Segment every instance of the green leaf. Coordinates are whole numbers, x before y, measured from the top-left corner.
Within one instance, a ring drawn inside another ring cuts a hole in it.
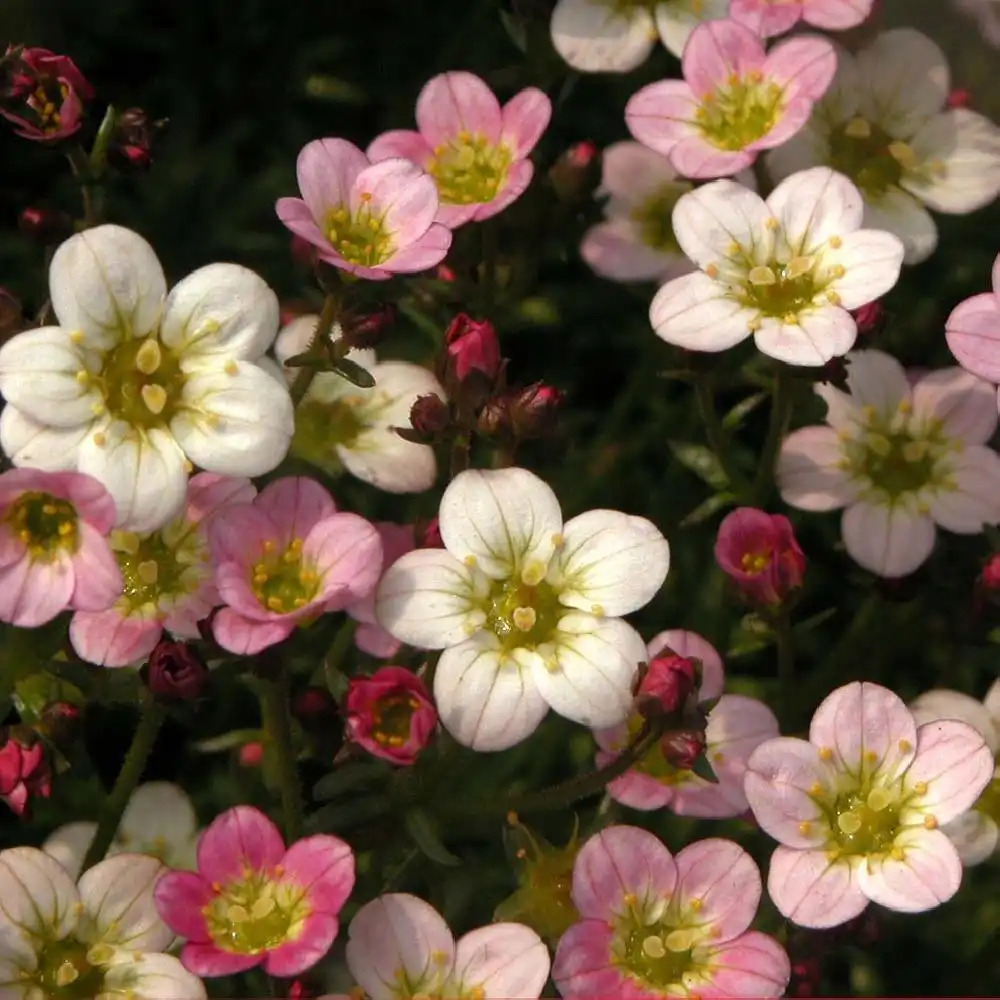
[[[793,632],[800,633],[811,631],[837,614],[838,608],[829,608],[792,625]]]
[[[746,417],[764,401],[768,398],[769,392],[758,392],[746,398],[732,408],[722,419],[722,426],[728,430],[734,429],[740,425]]]
[[[405,819],[405,825],[408,832],[422,852],[431,860],[441,865],[453,867],[461,864],[461,859],[450,852],[441,841],[436,825],[424,810],[415,807],[407,813]]]
[[[708,447],[699,444],[687,442],[669,441],[668,446],[676,459],[683,465],[708,484],[718,491],[724,491],[729,485],[729,480],[718,459]]]
[[[717,512],[737,501],[736,495],[726,492],[714,494],[701,503],[680,521],[680,527],[690,527],[701,523],[711,517]]]
[[[375,762],[348,762],[321,778],[313,787],[313,797],[318,801],[325,801],[333,799],[346,792],[356,790],[374,779],[385,776],[389,770],[387,765]]]
[[[373,388],[377,382],[370,372],[355,362],[345,357],[337,359],[332,362],[331,370],[353,384],[361,388]]]
[[[90,167],[93,178],[99,178],[102,174],[106,165],[108,148],[118,121],[118,114],[114,106],[109,105],[97,133],[89,158]]]
[[[765,648],[772,644],[774,639],[774,633],[770,626],[756,614],[745,615],[735,632],[732,642],[726,656],[733,657],[747,655]]]
[[[502,24],[508,35],[513,43],[523,54],[527,54],[527,34],[524,23],[510,12],[501,8],[498,12]]]
[[[386,795],[377,794],[348,800],[342,800],[329,803],[310,815],[305,824],[309,832],[340,832],[349,830],[370,821],[379,819],[392,809],[392,800]]]
[[[699,754],[695,760],[691,769],[694,774],[715,785],[719,780],[712,768],[705,754]]]
[[[22,721],[30,725],[39,721],[45,708],[53,702],[67,702],[81,707],[87,702],[83,692],[77,687],[45,671],[40,671],[17,682],[13,696],[13,700]]]

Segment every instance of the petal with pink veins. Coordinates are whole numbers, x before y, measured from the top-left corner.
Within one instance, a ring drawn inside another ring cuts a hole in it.
[[[750,337],[754,312],[728,296],[725,286],[701,272],[694,272],[671,280],[662,286],[651,301],[649,317],[654,331],[665,342],[690,350],[705,352],[717,352],[725,350]]]
[[[421,236],[392,254],[384,263],[386,269],[380,277],[390,278],[392,273],[415,273],[426,270],[440,263],[447,254],[452,242],[452,233],[447,227],[436,222],[430,226]]]
[[[602,920],[587,919],[570,927],[559,940],[552,968],[552,976],[561,997],[567,1000],[592,1000],[597,997],[621,997],[625,981],[622,972],[612,964],[612,950],[615,930]]]
[[[720,89],[728,87],[733,77],[743,78],[754,72],[763,71],[767,63],[763,42],[755,32],[733,20],[725,19],[705,22],[696,27],[689,38],[682,57],[683,76],[697,97],[701,98]]]
[[[841,245],[835,252],[824,252],[823,265],[832,269],[839,266],[843,272],[842,276],[831,281],[827,289],[838,297],[838,303],[845,309],[851,310],[873,301],[891,290],[898,280],[904,257],[904,243],[894,234],[871,229],[863,229],[847,233],[841,237]]]
[[[86,521],[81,521],[78,525],[79,548],[73,558],[74,574],[74,587],[69,603],[73,609],[88,611],[102,611],[111,607],[122,593],[123,585],[121,570],[106,538]]]
[[[214,944],[206,942],[187,942],[180,951],[180,960],[186,970],[202,978],[212,978],[237,974],[258,966],[264,958],[264,953],[248,955],[222,950]]]
[[[800,509],[818,512],[835,510],[855,502],[858,497],[858,487],[840,464],[844,459],[844,448],[834,428],[817,426],[799,429],[786,437],[781,446],[776,467],[776,478],[783,502]]]
[[[288,528],[279,528],[280,521],[269,516],[259,505],[239,504],[228,510],[225,517],[212,520],[207,531],[213,560],[218,567],[228,562],[248,569],[253,564],[261,559],[268,547],[282,543],[285,548],[293,537]],[[276,485],[288,480],[278,480]]]
[[[263,621],[250,619],[227,607],[222,607],[212,620],[212,630],[215,640],[225,649],[238,655],[253,655],[286,639],[296,628],[295,622],[287,620],[269,620]]]
[[[862,501],[847,508],[842,518],[842,534],[846,550],[855,562],[874,573],[885,578],[899,578],[914,572],[931,555],[936,539],[935,525],[931,517],[898,506],[891,508]]]
[[[390,130],[378,136],[367,148],[367,157],[373,163],[392,158],[404,158],[424,167],[433,155],[433,151],[419,131],[411,130]]]
[[[117,608],[96,612],[77,611],[70,624],[69,636],[73,648],[80,657],[92,664],[108,667],[123,667],[139,663],[149,655],[162,635],[163,627],[159,620],[124,615]]]
[[[997,427],[996,388],[988,382],[956,367],[935,370],[922,377],[913,388],[912,397],[914,418],[922,422],[938,422],[946,435],[967,445],[983,445],[991,438]]]
[[[794,256],[814,254],[823,249],[832,237],[841,238],[859,228],[863,219],[864,201],[860,192],[847,177],[825,166],[818,166],[796,173],[782,181],[767,199],[767,207],[779,220],[784,241],[789,252]]]
[[[223,813],[204,831],[199,842],[197,854],[199,872],[206,880],[224,885],[244,878],[246,870],[271,873],[281,862],[286,850],[279,830],[271,820],[258,809],[247,806],[237,806]]]
[[[696,134],[696,114],[699,104],[689,85],[682,80],[665,80],[642,87],[626,103],[625,114],[626,123],[631,134],[650,150],[668,156],[679,141]]]
[[[762,894],[762,882],[757,865],[745,850],[732,841],[719,838],[707,838],[686,846],[675,857],[679,880],[674,892],[674,898],[683,911],[696,899],[701,903],[694,918],[698,925],[710,926],[711,940],[718,942],[729,941],[746,931],[753,920]]]
[[[303,561],[314,567],[319,579],[324,601],[335,600],[339,609],[367,596],[374,590],[382,571],[382,544],[377,531],[371,523],[357,515],[345,512],[339,512],[329,516],[312,528],[307,537],[303,551]]]
[[[833,31],[842,31],[859,25],[867,19],[872,12],[875,0],[804,0],[803,4],[805,21],[810,24],[823,29]]]
[[[865,862],[856,858],[854,862],[842,858],[832,862],[824,850],[795,850],[785,846],[778,846],[771,857],[767,886],[769,896],[781,913],[798,926],[818,929],[838,926],[857,916],[867,908],[870,899],[860,890],[856,869]]]
[[[293,233],[301,237],[319,249],[323,258],[342,260],[339,254],[332,248],[329,238],[319,225],[311,210],[302,199],[291,197],[282,197],[275,202],[275,211],[280,221]]]
[[[711,969],[709,991],[718,990],[723,996],[765,998],[783,996],[791,975],[791,967],[787,953],[773,937],[759,932],[751,931],[712,949],[708,960]]]
[[[49,622],[69,606],[74,587],[75,576],[70,558],[64,553],[59,553],[52,562],[40,562],[27,557],[0,570],[0,620],[24,628],[33,628]]]
[[[818,366],[847,353],[855,342],[858,328],[853,317],[844,309],[830,305],[804,310],[793,324],[766,318],[754,335],[755,344],[761,352],[792,365]]]
[[[868,858],[857,867],[857,878],[860,889],[872,901],[898,912],[914,913],[929,910],[950,899],[957,891],[961,883],[962,865],[955,847],[941,830],[914,829],[905,831],[896,838],[892,849],[902,851],[902,859],[889,854]]]
[[[767,38],[783,34],[795,26],[802,16],[803,0],[794,0],[794,2],[776,3],[771,0],[731,0],[729,14],[732,19],[754,31],[763,38]]]
[[[375,218],[381,218],[386,231],[395,247],[406,247],[426,233],[438,210],[438,195],[435,181],[421,167],[407,159],[395,158],[380,161],[366,168],[356,179],[351,195],[350,210],[356,214],[370,211]]]
[[[956,533],[977,534],[983,531],[984,526],[1000,523],[1000,458],[995,451],[985,446],[970,446],[952,457],[950,473],[954,485],[954,489],[938,488],[927,498],[931,516],[938,525]]]
[[[800,37],[787,40],[774,47],[768,54],[763,70],[764,78],[776,81],[786,88],[791,86],[796,94],[800,94],[812,101],[818,101],[830,86],[837,69],[837,57],[835,48],[828,40],[818,37]]]
[[[416,119],[420,132],[432,148],[455,139],[462,132],[481,135],[493,145],[499,140],[502,127],[502,112],[497,98],[483,80],[471,73],[459,71],[452,71],[435,76],[424,86],[417,100]]]
[[[552,102],[544,92],[533,86],[519,92],[503,106],[500,142],[511,148],[515,159],[521,159],[529,155],[539,141],[551,119],[552,111]]]
[[[160,916],[174,933],[194,942],[210,942],[210,935],[203,910],[212,902],[214,895],[211,885],[196,872],[172,871],[160,878],[155,889],[155,900]]]
[[[733,176],[748,167],[754,162],[755,154],[750,148],[732,151],[720,149],[708,141],[700,134],[694,134],[680,138],[670,151],[671,163],[680,175],[698,179],[707,179]]]
[[[281,883],[292,883],[305,889],[310,906],[315,911],[334,915],[338,913],[353,889],[355,878],[355,867],[353,853],[345,842],[334,836],[319,834],[299,840],[287,852],[281,862],[282,874],[280,879]]]
[[[304,204],[308,207],[312,220],[321,225],[330,211],[348,204],[355,180],[359,173],[369,165],[364,153],[354,144],[340,138],[327,138],[313,141],[305,145],[298,155],[296,167],[298,184]]]
[[[507,1000],[535,1000],[540,994],[548,978],[550,967],[548,950],[538,934],[526,926],[515,923],[497,923],[471,931],[457,941],[453,976],[455,981],[462,984],[463,991],[473,991],[478,987],[486,998],[503,998]]]
[[[498,214],[520,197],[527,188],[534,174],[534,166],[530,160],[525,159],[515,162],[508,170],[505,183],[492,200],[476,207],[472,217],[476,221],[483,221]]]

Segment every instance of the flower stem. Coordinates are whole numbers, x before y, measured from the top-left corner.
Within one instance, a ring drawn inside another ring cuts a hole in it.
[[[785,367],[781,364],[775,375],[772,397],[770,422],[755,481],[753,485],[753,497],[759,503],[764,503],[771,489],[776,459],[781,442],[785,435],[792,408],[792,386]]]
[[[73,172],[80,186],[84,214],[83,221],[83,228],[89,228],[95,226],[99,221],[98,205],[94,195],[94,183],[92,175],[90,160],[82,146],[75,145],[70,148],[66,155]]]
[[[783,607],[776,616],[773,623],[777,657],[777,677],[779,690],[777,699],[778,715],[784,729],[793,722],[788,718],[790,706],[794,703],[793,690],[795,683],[795,654],[791,618],[788,610]]]
[[[275,755],[280,783],[280,794],[286,837],[289,844],[299,839],[302,831],[303,811],[301,788],[292,745],[287,689],[283,678],[259,678],[259,696],[263,729]]]
[[[471,438],[468,431],[459,431],[452,441],[450,453],[450,466],[449,479],[453,479],[461,472],[469,469],[470,458]]]
[[[339,297],[330,292],[325,299],[315,332],[309,346],[310,352],[324,344],[336,321],[339,311]],[[289,390],[293,405],[297,407],[306,394],[319,369],[311,365],[306,365],[300,368]]]
[[[139,721],[130,747],[112,790],[104,804],[96,833],[84,859],[82,870],[86,870],[104,858],[113,840],[128,803],[141,778],[165,717],[165,709],[156,702],[151,692],[145,691]]]
[[[714,391],[708,376],[699,374],[694,382],[697,403],[704,427],[709,447],[718,460],[734,493],[742,500],[750,496],[752,487],[745,477],[734,468],[729,458],[727,436],[716,411]]]

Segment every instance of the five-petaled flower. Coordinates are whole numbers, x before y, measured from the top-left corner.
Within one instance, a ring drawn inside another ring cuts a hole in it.
[[[346,732],[350,739],[374,755],[398,765],[412,765],[432,738],[439,719],[423,680],[404,667],[390,665],[381,667],[371,677],[356,677],[351,679],[345,700]]]
[[[8,63],[7,79],[0,97],[0,115],[13,123],[16,134],[35,141],[54,142],[72,135],[78,131],[83,122],[84,102],[94,98],[94,90],[69,56],[55,54],[46,49],[35,47],[22,48],[19,52],[9,46],[3,60]]]

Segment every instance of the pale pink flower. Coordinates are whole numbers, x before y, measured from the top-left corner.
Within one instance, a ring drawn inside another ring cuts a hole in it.
[[[215,568],[215,583],[224,606],[213,618],[213,633],[218,644],[232,652],[248,655],[288,638],[300,622],[311,621],[326,611],[339,610],[364,598],[374,589],[382,568],[382,547],[376,528],[358,515],[337,511],[333,499],[318,482],[304,477],[287,477],[269,483],[252,503],[229,507],[224,518],[213,519],[209,527],[209,540]]]
[[[395,130],[382,134],[369,145],[367,155],[373,163],[400,156],[426,170],[436,184],[440,204],[435,221],[452,228],[471,221],[482,221],[501,212],[525,192],[534,172],[529,157],[551,119],[551,101],[541,90],[532,87],[522,90],[503,106],[483,80],[469,72],[451,71],[434,77],[423,87],[416,104],[417,130]]]
[[[316,246],[321,260],[364,279],[384,280],[396,273],[414,273],[433,267],[444,258],[452,242],[449,228],[434,223],[439,201],[433,178],[407,159],[394,158],[373,164],[360,149],[344,139],[331,138],[312,141],[300,151],[297,162],[297,178],[302,198],[280,198],[276,204],[277,215],[290,230]]]
[[[628,102],[624,115],[630,131],[641,143],[668,157],[679,174],[694,178],[728,177],[751,165],[759,152],[783,144],[809,120],[814,102],[826,91],[837,69],[836,51],[830,42],[817,37],[799,37],[783,42],[767,53],[760,38],[750,29],[730,20],[707,21],[694,29],[681,58],[684,80],[665,80],[642,87]]]
[[[955,847],[940,827],[970,808],[994,775],[993,755],[982,736],[968,724],[950,719],[919,725],[901,699],[890,690],[870,682],[854,682],[834,690],[815,711],[807,740],[781,737],[763,743],[750,755],[744,790],[758,824],[780,843],[771,857],[767,891],[781,913],[796,924],[816,928],[837,926],[861,914],[871,901],[900,912],[923,912],[949,900],[959,888],[963,868]]]
[[[949,348],[962,367],[974,375],[994,383],[1000,383],[1000,253],[995,259],[992,271],[992,291],[975,295],[963,301],[951,313],[945,323],[945,334]]]
[[[634,809],[653,810],[667,807],[679,815],[721,818],[739,815],[749,808],[742,789],[746,761],[754,748],[765,740],[778,735],[778,723],[772,712],[759,700],[739,695],[723,695],[724,674],[722,660],[715,648],[697,633],[681,630],[668,630],[657,635],[648,645],[648,657],[655,658],[668,652],[701,662],[701,680],[697,699],[703,703],[719,699],[709,712],[705,732],[705,758],[718,781],[714,783],[668,760],[658,743],[627,772],[609,783],[607,790],[614,799]],[[638,733],[645,720],[635,710],[626,722],[618,726],[593,732],[599,746],[595,764],[601,767],[611,762]]]
[[[774,938],[749,929],[762,895],[761,876],[751,856],[733,841],[713,838],[692,843],[674,856],[653,833],[631,826],[612,826],[591,837],[579,852],[573,869],[572,899],[582,919],[560,938],[553,965],[553,978],[562,997],[572,1000],[612,997],[635,1000],[700,996],[753,997],[781,997],[790,977],[789,957]]]
[[[986,445],[998,424],[994,387],[958,368],[940,369],[911,380],[899,362],[881,351],[865,350],[848,354],[847,394],[829,385],[818,385],[815,391],[828,403],[827,426],[806,427],[790,434],[782,444],[775,475],[784,501],[808,511],[829,511],[845,507],[841,531],[848,554],[860,565],[883,577],[901,577],[914,571],[929,557],[936,540],[936,525],[960,534],[979,534],[985,525],[1000,523],[1000,457]]]
[[[875,0],[730,0],[729,16],[765,38],[785,33],[795,26],[800,20],[815,27],[829,31],[842,31],[856,26],[868,19]]]
[[[102,611],[77,611],[70,624],[70,641],[76,653],[88,662],[108,667],[122,667],[144,660],[151,653],[166,630],[176,637],[194,639],[200,636],[198,625],[222,602],[215,587],[206,526],[211,516],[228,506],[250,503],[257,492],[249,480],[204,472],[189,479],[186,511],[157,531],[142,535],[132,532],[112,531],[110,543],[126,586],[114,606]]]
[[[361,908],[351,922],[345,958],[351,975],[372,1000],[411,1000],[416,997],[474,997],[480,1000],[537,1000],[548,978],[550,963],[547,948],[535,932],[522,924],[504,922],[491,924],[463,935],[457,942],[441,915],[428,903],[407,893],[383,894]]]
[[[122,592],[122,579],[106,537],[116,518],[115,502],[105,488],[89,475],[24,468],[0,473],[0,621],[28,628],[42,625],[66,609],[98,611],[109,607]]]
[[[198,872],[168,872],[156,885],[155,902],[160,916],[173,932],[187,940],[179,956],[185,968],[199,976],[214,977],[235,974],[262,964],[269,976],[292,977],[313,966],[328,952],[339,931],[338,915],[355,885],[355,861],[350,847],[337,837],[321,834],[303,838],[287,849],[278,829],[260,810],[240,805],[223,813],[206,829],[198,844]]]

